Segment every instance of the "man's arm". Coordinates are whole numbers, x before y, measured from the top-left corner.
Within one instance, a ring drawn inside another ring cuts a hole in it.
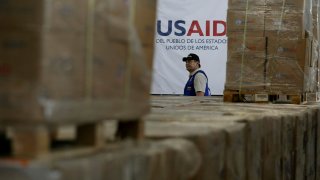
[[[194,80],[194,87],[196,92],[196,96],[204,96],[205,93],[207,80],[203,73],[197,73]]]
[[[196,92],[196,96],[204,96],[205,93],[201,91],[197,91],[199,92]]]

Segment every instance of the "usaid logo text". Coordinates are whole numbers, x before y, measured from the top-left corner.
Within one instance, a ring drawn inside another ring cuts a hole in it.
[[[197,20],[192,21],[190,26],[186,26],[186,21],[182,20],[172,21],[174,20],[169,20],[166,22],[159,20],[158,19],[157,24],[157,31],[158,35],[163,36],[168,36],[172,34],[176,36],[182,36],[186,35],[187,36],[191,36],[196,34],[200,36],[225,36],[226,34],[226,22],[221,20],[216,20],[210,21],[208,20],[202,23]]]

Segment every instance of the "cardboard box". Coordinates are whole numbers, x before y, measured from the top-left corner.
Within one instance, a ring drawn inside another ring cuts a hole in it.
[[[285,0],[287,1],[279,0],[266,0],[267,9],[276,10],[281,10],[283,7],[286,10],[294,10],[298,11],[303,12],[307,4],[306,4],[308,0]]]
[[[0,27],[3,28],[18,27],[25,26],[29,26],[33,27],[42,25],[43,19],[43,11],[44,1],[40,0],[25,1],[23,0],[12,0],[8,1],[2,1],[0,4]]]
[[[0,4],[0,29],[10,29],[14,28],[17,29],[26,28],[35,30],[36,29],[44,29],[42,28],[72,31],[77,30],[83,30],[87,25],[86,21],[86,17],[88,13],[88,0],[53,0],[46,1],[36,0],[27,1],[19,0],[10,0]]]
[[[298,59],[301,65],[304,65],[307,45],[306,44],[308,40],[306,39],[301,39],[297,40],[293,39],[281,39],[276,37],[274,38],[268,38],[268,58],[291,58]]]
[[[45,94],[45,98],[58,100],[71,99],[78,99],[84,97],[85,95],[86,69],[86,37],[85,33],[79,33],[65,32],[61,33],[52,31],[54,32],[48,32],[43,35],[42,44],[43,48],[42,49],[40,61],[41,65],[39,70],[41,71],[41,82],[42,94]]]
[[[135,16],[134,23],[140,40],[143,45],[152,46],[153,46],[154,42],[154,35],[156,24],[155,22],[156,18],[156,5],[157,1],[155,0],[138,0],[140,1],[136,1],[135,12]]]
[[[50,179],[53,172],[57,173],[61,177],[68,180],[81,179],[84,177],[89,177],[89,179],[97,179],[120,180],[129,177],[134,179],[155,180],[165,180],[190,179],[194,177],[198,170],[202,162],[202,157],[197,146],[192,142],[186,139],[170,138],[171,139],[153,141],[147,140],[140,143],[122,142],[110,143],[107,148],[103,147],[98,150],[91,148],[78,148],[72,151],[65,149],[53,155],[41,155],[41,157],[31,158],[28,155],[28,161],[25,163],[19,160],[2,160],[0,172],[2,180],[10,179],[14,176],[20,179]],[[175,168],[177,164],[181,168]],[[44,156],[47,158],[42,158]]]
[[[289,38],[287,37],[294,38],[304,38],[305,36],[305,32],[306,28],[304,22],[305,24],[305,15],[302,13],[283,13],[280,11],[269,11],[271,12],[266,12],[265,17],[265,36],[270,37]]]
[[[90,10],[88,0],[51,0],[44,3],[44,10],[42,16],[43,16],[42,27],[49,29],[53,29],[67,31],[71,30],[72,31],[85,31],[88,27],[90,23],[87,22],[88,12],[92,13],[96,11],[95,6]]]
[[[105,4],[102,0],[100,0],[100,4],[97,5],[97,9],[96,20],[101,23],[103,28],[107,31],[112,41],[120,41],[124,42],[133,37],[129,37],[130,33],[134,32],[137,38],[136,41],[140,41],[143,45],[147,45],[152,46],[154,42],[155,23],[156,17],[156,0],[147,0],[133,1],[129,3],[127,0],[109,0],[107,6]],[[131,4],[131,7],[134,12],[134,14],[130,22],[129,16],[130,16],[129,12],[124,12],[120,9],[129,8],[129,4]],[[135,29],[128,29],[127,26],[130,23],[133,23]],[[107,18],[102,12],[108,12]]]
[[[248,56],[244,56],[243,60],[242,61],[242,56],[234,56],[236,57],[228,58],[227,65],[227,73],[226,78],[225,89],[232,90],[263,90],[266,84],[265,85],[265,80],[264,76],[265,72],[265,60],[264,58]]]
[[[247,55],[255,56],[264,58],[266,54],[266,38],[264,37],[255,37],[247,36],[245,39],[244,37],[237,34],[233,34],[233,35],[228,37],[228,55],[232,56],[233,55],[238,55],[244,53]]]
[[[229,0],[228,3],[228,9],[233,10],[247,10],[245,9],[254,10],[264,10],[265,8],[266,3],[265,0]],[[248,3],[248,7],[247,9],[247,5]]]
[[[1,44],[0,49],[0,64],[2,64],[3,70],[0,74],[0,79],[2,84],[7,81],[36,81],[38,76],[40,72],[36,70],[39,64],[39,58],[41,49],[41,38],[37,32],[29,31],[21,31],[17,32],[11,31],[2,31],[0,34],[0,40]],[[24,65],[16,66],[23,61]],[[0,91],[5,90],[2,88],[0,88]]]
[[[303,93],[304,91],[304,80],[305,76],[304,71],[298,64],[297,60],[295,59],[282,59],[279,58],[275,59],[268,59],[267,73],[268,89],[269,92],[290,94],[291,93]]]
[[[94,80],[93,83],[93,97],[97,98],[101,97],[106,98],[110,98],[123,97],[125,93],[123,87],[125,87],[125,82],[127,66],[126,66],[129,55],[129,47],[126,43],[114,41],[110,41],[107,36],[103,36],[103,33],[99,32],[100,35],[95,37],[95,43],[96,47],[93,51],[94,56],[92,65],[93,67],[93,73],[92,75]]]
[[[107,36],[103,36],[103,31],[102,35],[96,36],[94,43],[96,47],[93,51],[94,58],[93,61],[93,94],[94,98],[119,99],[119,97],[123,97],[128,96],[128,90],[130,95],[130,99],[148,99],[149,93],[148,94],[151,75],[150,69],[151,71],[153,58],[146,58],[144,48],[138,43],[134,46],[141,46],[139,50],[131,51],[135,50],[126,43],[115,41],[110,41]]]
[[[229,36],[235,33],[242,33],[241,37],[243,34],[260,37],[264,36],[264,12],[262,11],[248,11],[228,10],[227,17],[227,36]],[[247,14],[247,22],[246,19],[246,12]]]
[[[0,123],[24,122],[67,123],[80,123],[96,121],[107,119],[136,119],[149,112],[149,97],[151,78],[151,70],[152,58],[146,59],[141,42],[138,35],[131,31],[127,31],[127,36],[123,36],[118,41],[107,30],[120,29],[116,26],[110,26],[110,21],[103,21],[111,17],[115,17],[119,13],[116,23],[120,24],[123,29],[134,29],[134,23],[123,24],[124,14],[134,14],[132,2],[122,1],[127,8],[116,8],[118,11],[104,11],[106,6],[115,3],[121,3],[111,0],[98,0],[94,8],[74,9],[77,14],[84,14],[85,22],[81,29],[73,28],[74,24],[65,24],[62,29],[46,26],[35,29],[23,28],[19,31],[13,27],[9,30],[0,29],[0,44],[4,44],[0,48],[0,87],[0,114]],[[53,22],[63,22],[63,16],[55,16],[54,19],[46,18],[43,24],[49,24]],[[48,1],[47,3],[68,4],[74,1]],[[133,18],[128,16],[127,22]],[[153,39],[146,34],[147,39]],[[92,12],[86,13],[87,9]],[[82,1],[88,3],[87,0]]]
[[[127,42],[129,38],[130,33],[130,29],[128,29],[128,26],[130,19],[129,20],[130,13],[133,9],[134,11],[134,5],[135,1],[129,2],[125,0],[110,0],[106,3],[105,4],[104,0],[100,0],[97,4],[97,8],[95,16],[95,21],[99,24],[101,25],[100,29],[104,29],[107,33],[111,40],[116,41]],[[131,11],[123,11],[123,9],[130,9],[131,7]],[[105,14],[106,12],[108,15],[107,17]]]
[[[148,67],[152,69],[153,67],[154,50],[154,47],[152,46],[144,46],[143,49],[144,55],[145,53],[145,59],[146,57]]]
[[[312,47],[310,44],[310,39],[306,39],[294,40],[286,39],[268,38],[268,45],[270,45],[268,48],[268,57],[267,74],[267,78],[270,84],[269,89],[270,92],[293,93],[303,93],[308,85],[309,69],[306,67],[310,58],[311,58],[310,51]]]

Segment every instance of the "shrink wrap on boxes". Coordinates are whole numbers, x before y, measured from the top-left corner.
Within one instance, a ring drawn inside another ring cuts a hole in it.
[[[258,11],[228,10],[227,15],[227,27],[228,25],[227,32],[227,36],[229,36],[235,33],[239,35],[239,36],[243,36],[244,34],[256,37],[260,37],[264,36],[264,12],[262,11]],[[247,15],[247,20],[246,18]]]
[[[298,39],[305,36],[305,30],[310,29],[309,27],[306,27],[305,22],[306,19],[305,14],[301,13],[296,13],[294,12],[288,13],[280,11],[271,11],[265,13],[265,36],[268,37],[290,38],[294,38]]]
[[[245,9],[254,10],[264,10],[266,6],[266,1],[264,0],[229,0],[228,3],[228,9],[233,10],[247,10]]]
[[[0,45],[0,87],[0,122],[76,122],[93,121],[113,118],[132,119],[140,117],[149,111],[149,93],[151,77],[153,42],[153,31],[155,20],[155,11],[156,1],[94,0],[50,0],[46,1],[34,0],[27,1],[17,0],[0,2]],[[142,11],[148,14],[142,16]]]
[[[250,4],[250,1],[233,0],[235,1],[229,1],[228,20],[228,47],[227,76],[225,86],[225,90],[250,90],[250,92],[276,94],[302,94],[306,92],[314,92],[318,91],[319,78],[317,74],[319,74],[319,47],[318,43],[319,31],[319,23],[318,16],[319,4],[318,0],[289,0],[285,1],[279,0],[271,0],[259,1]],[[265,8],[252,8],[259,6],[264,5]]]

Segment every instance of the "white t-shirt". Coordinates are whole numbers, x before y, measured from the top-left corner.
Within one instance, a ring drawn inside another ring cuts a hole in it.
[[[200,91],[205,93],[207,80],[206,76],[202,73],[197,73],[195,77],[194,78],[194,87],[196,92],[199,92]],[[194,75],[197,71],[201,70],[200,68],[194,71],[195,72],[190,73],[190,76]]]

